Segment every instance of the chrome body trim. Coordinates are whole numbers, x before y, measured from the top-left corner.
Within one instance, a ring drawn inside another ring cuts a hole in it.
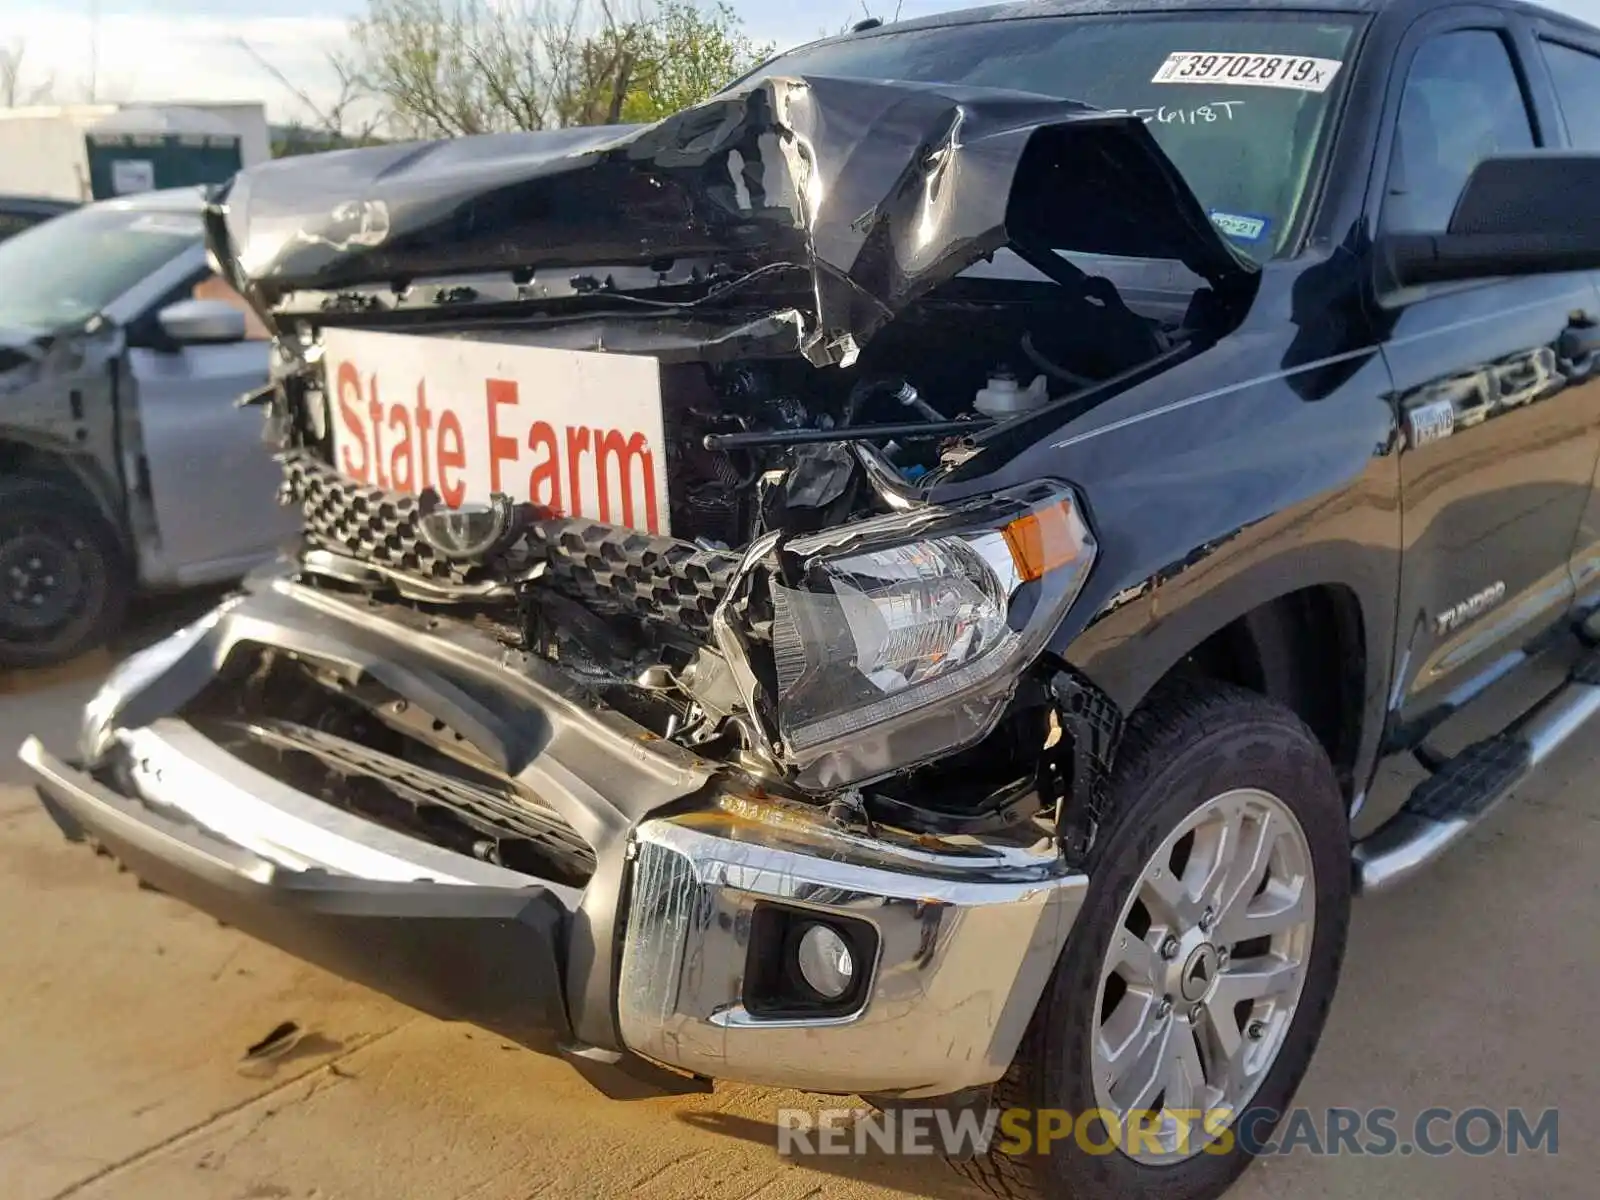
[[[1088,878],[1059,868],[1052,846],[1037,853],[928,855],[837,836],[822,823],[772,833],[747,820],[717,812],[647,821],[637,829],[632,895],[619,987],[619,1020],[624,1042],[635,1053],[697,1074],[830,1093],[937,1097],[995,1081],[1007,1070],[1088,890]],[[815,1019],[768,1019],[747,1010],[742,1000],[754,908],[764,902],[866,921],[879,935],[863,1005],[853,1014]]]
[[[1402,812],[1373,835],[1354,846],[1352,856],[1358,888],[1362,894],[1383,890],[1398,885],[1421,871],[1452,846],[1471,828],[1471,822],[1460,818],[1442,822]]]
[[[1600,687],[1574,684],[1543,707],[1522,731],[1530,752],[1530,766],[1537,768],[1600,712]]]
[[[1496,795],[1483,796],[1471,810],[1440,818],[1402,809],[1399,814],[1351,849],[1355,887],[1361,893],[1383,890],[1403,882],[1442,855],[1501,802],[1526,775],[1536,769],[1600,715],[1600,687],[1572,680],[1516,725],[1514,734],[1527,749],[1526,771]]]

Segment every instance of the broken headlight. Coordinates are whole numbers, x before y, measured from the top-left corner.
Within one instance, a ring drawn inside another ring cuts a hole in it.
[[[785,756],[820,786],[838,786],[895,770],[975,742],[993,729],[1022,671],[1041,652],[1083,585],[1097,548],[1071,489],[1050,484],[1015,490],[950,508],[912,510],[790,544],[790,586],[771,580],[777,729]]]

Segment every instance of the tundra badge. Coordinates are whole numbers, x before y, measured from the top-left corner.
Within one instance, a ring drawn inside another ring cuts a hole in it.
[[[1478,618],[1503,601],[1506,594],[1506,585],[1502,580],[1441,613],[1436,620],[1436,630],[1440,637],[1452,633]]]

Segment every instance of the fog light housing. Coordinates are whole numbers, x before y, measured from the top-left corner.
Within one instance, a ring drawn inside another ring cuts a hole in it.
[[[749,941],[742,991],[742,1004],[751,1018],[777,1020],[837,1019],[850,1018],[863,1010],[877,963],[879,944],[877,929],[867,921],[846,915],[759,901],[750,914]]]
[[[796,951],[796,964],[802,979],[825,1001],[835,1001],[847,994],[854,982],[855,964],[851,949],[845,938],[827,925],[815,923],[806,927],[799,936]]]

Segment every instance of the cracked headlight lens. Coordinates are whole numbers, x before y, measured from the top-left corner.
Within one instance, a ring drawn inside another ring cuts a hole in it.
[[[838,763],[826,773],[834,784],[894,767],[975,741],[991,729],[1023,669],[1038,655],[1080,590],[1095,555],[1095,543],[1070,489],[1051,484],[1002,494],[952,512],[922,512],[870,521],[846,531],[851,547],[806,556],[797,587],[771,582],[778,731],[789,756],[807,760],[854,738],[853,767]],[[872,733],[936,716],[929,738],[873,747]]]

